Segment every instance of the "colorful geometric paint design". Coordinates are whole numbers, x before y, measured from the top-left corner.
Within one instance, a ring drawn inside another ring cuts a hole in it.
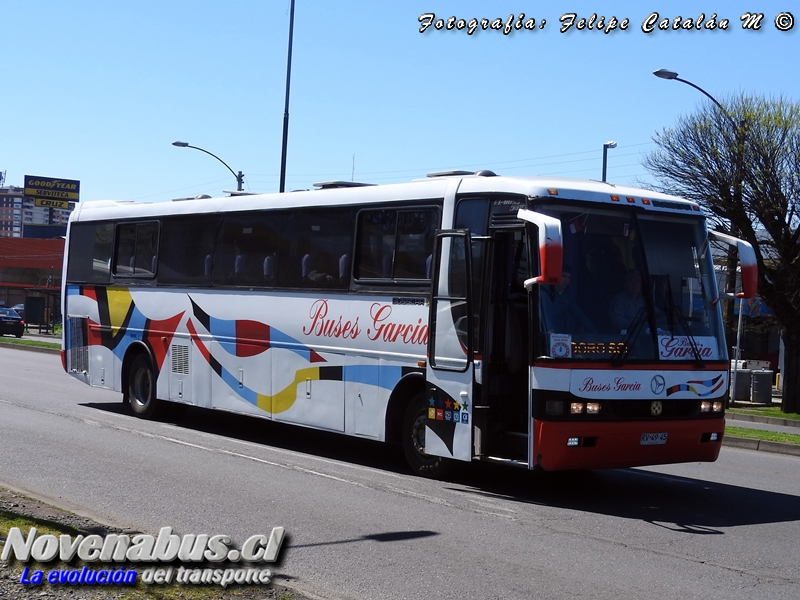
[[[277,414],[288,410],[297,400],[297,386],[307,381],[345,381],[367,384],[391,390],[405,373],[403,368],[374,365],[326,366],[317,366],[296,370],[293,381],[275,394],[265,394],[241,384],[236,376],[225,368],[214,356],[195,326],[194,321],[189,318],[187,325],[190,335],[201,354],[213,370],[230,389],[244,400],[270,413]],[[229,354],[239,357],[249,357],[256,356],[270,349],[283,349],[291,351],[311,363],[327,362],[322,356],[312,349],[268,324],[252,321],[219,319],[209,315],[190,298],[196,319],[211,336]]]
[[[122,288],[84,287],[78,293],[97,301],[100,324],[88,319],[87,342],[89,346],[97,345],[105,347],[112,351],[115,356],[122,360],[132,342],[141,341],[149,348],[156,363],[156,368],[160,371],[171,343],[184,312],[164,320],[148,319],[136,306],[128,289]]]
[[[185,312],[164,320],[148,319],[136,305],[127,288],[71,287],[66,291],[69,296],[81,295],[97,302],[100,324],[88,319],[87,344],[107,347],[122,361],[131,343],[141,341],[148,346],[156,362],[156,368],[160,372],[173,338]],[[329,366],[319,365],[297,370],[291,383],[273,395],[264,394],[245,386],[215,358],[195,325],[191,317],[186,322],[187,329],[199,352],[223,382],[242,399],[274,415],[288,410],[297,400],[297,386],[307,381],[344,381],[369,385],[391,390],[404,375],[415,370],[407,367],[372,365]],[[226,320],[210,316],[190,298],[194,318],[227,353],[242,358],[254,357],[268,350],[286,349],[307,360],[310,364],[327,362],[319,353],[268,324],[250,320]]]
[[[693,393],[699,397],[705,397],[710,395],[719,390],[724,384],[724,376],[720,375],[710,380],[692,380],[685,383],[674,385],[666,389],[666,397],[676,393],[687,391]],[[705,391],[701,391],[694,386],[701,386],[712,389]]]
[[[244,385],[214,357],[198,333],[191,319],[187,323],[187,327],[192,338],[201,354],[215,372],[229,388],[245,401],[267,412],[275,414],[286,411],[293,405],[297,398],[297,385],[309,380],[342,380],[342,367],[313,367],[297,370],[291,383],[274,395],[263,394]]]
[[[255,356],[271,348],[282,348],[290,350],[312,363],[326,362],[324,358],[304,344],[273,327],[262,322],[250,320],[226,320],[212,317],[190,298],[192,305],[194,317],[229,354],[239,357],[248,357]]]

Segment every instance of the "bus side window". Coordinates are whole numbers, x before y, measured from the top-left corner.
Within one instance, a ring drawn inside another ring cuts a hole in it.
[[[462,198],[457,205],[455,227],[459,229],[468,229],[473,237],[487,235],[490,205],[490,201],[487,197]],[[486,242],[473,239],[471,244],[472,270],[473,332],[476,348],[481,342],[481,329],[483,325],[481,314],[484,300],[483,295],[483,277],[486,252]],[[430,278],[430,265],[431,259],[429,256],[426,268]]]
[[[136,224],[124,224],[117,227],[114,272],[115,277],[133,275],[136,239]]]
[[[119,277],[139,277],[152,278],[155,274],[157,260],[159,232],[159,223],[151,221],[138,223],[124,223],[117,226],[116,247],[114,269],[114,276]]]
[[[219,233],[214,259],[214,286],[272,287],[275,281],[276,253],[279,242],[278,230],[283,214],[267,211],[246,214],[232,213],[224,215]]]
[[[430,269],[429,258],[432,252],[435,231],[439,225],[439,211],[434,207],[394,209],[366,210],[359,212],[354,274],[355,280],[426,280],[430,278]]]
[[[285,226],[281,232],[281,242],[278,253],[278,285],[285,287],[323,288],[345,289],[349,286],[349,261],[347,257],[352,248],[354,213],[353,209],[339,207],[293,213],[287,218]]]
[[[108,283],[110,278],[111,260],[113,247],[114,225],[110,223],[73,223],[70,230],[69,249],[70,259],[67,272],[67,283]]]
[[[198,286],[210,286],[214,261],[213,253],[214,241],[220,218],[214,215],[186,216],[163,216],[161,224],[162,233],[158,256],[158,267],[157,276],[159,284]]]

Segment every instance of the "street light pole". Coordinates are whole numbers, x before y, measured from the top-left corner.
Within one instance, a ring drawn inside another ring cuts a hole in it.
[[[720,108],[724,115],[730,120],[730,118],[725,109],[711,94],[695,84],[687,80],[678,77],[678,73],[667,69],[660,69],[652,73],[657,77],[668,80],[675,80],[686,84],[696,89],[705,95]]]
[[[283,125],[282,144],[279,190],[282,194],[285,190],[288,133],[289,117],[289,106],[290,90],[291,68],[293,33],[294,12],[295,0],[291,0],[290,9],[290,16],[288,46],[285,98],[285,105]]]
[[[699,86],[678,76],[678,73],[667,69],[660,69],[652,73],[657,77],[668,80],[675,80],[688,85],[699,91],[712,101],[720,110],[734,131],[737,145],[737,151],[735,155],[736,162],[734,176],[734,201],[741,200],[742,186],[742,159],[740,150],[741,142],[742,127],[734,121],[728,112],[716,98]],[[731,390],[729,396],[729,403],[735,402],[737,373],[741,354],[741,342],[742,322],[743,300],[740,300],[740,311],[737,330],[736,344],[734,348],[734,364],[731,379]],[[736,264],[732,257],[733,250],[729,250],[727,269],[728,269],[728,289],[729,293],[735,292],[736,273]],[[727,325],[728,330],[732,330],[734,306],[734,301],[730,303]],[[731,223],[731,229],[733,234],[733,227]]]
[[[190,145],[188,143],[180,141],[176,141],[171,144],[177,147],[186,147],[196,149],[212,156],[224,165],[234,176],[237,182],[237,191],[243,191],[243,186],[244,176],[241,170],[238,174],[231,169],[231,167],[220,158],[214,154],[202,148]]]
[[[603,148],[602,173],[602,181],[606,183],[607,165],[607,152],[609,148],[616,148],[618,144],[614,141],[611,141],[604,143]]]

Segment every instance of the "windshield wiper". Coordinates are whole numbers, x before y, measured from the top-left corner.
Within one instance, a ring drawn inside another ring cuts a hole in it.
[[[618,357],[614,358],[613,365],[618,368],[624,365],[630,350],[632,341],[637,339],[643,325],[644,325],[647,315],[647,307],[641,307],[637,312],[627,329],[624,337],[621,342],[624,348]]]
[[[668,324],[670,328],[670,336],[674,339],[674,322],[676,317],[688,340],[693,354],[695,358],[697,368],[704,368],[704,364],[699,349],[691,331],[690,327],[680,307],[675,304],[673,299],[670,279],[667,277],[667,307]]]

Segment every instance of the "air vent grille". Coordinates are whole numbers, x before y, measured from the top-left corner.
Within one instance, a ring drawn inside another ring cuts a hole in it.
[[[181,345],[173,345],[172,348],[171,361],[172,373],[176,374],[189,375],[189,347]]]

